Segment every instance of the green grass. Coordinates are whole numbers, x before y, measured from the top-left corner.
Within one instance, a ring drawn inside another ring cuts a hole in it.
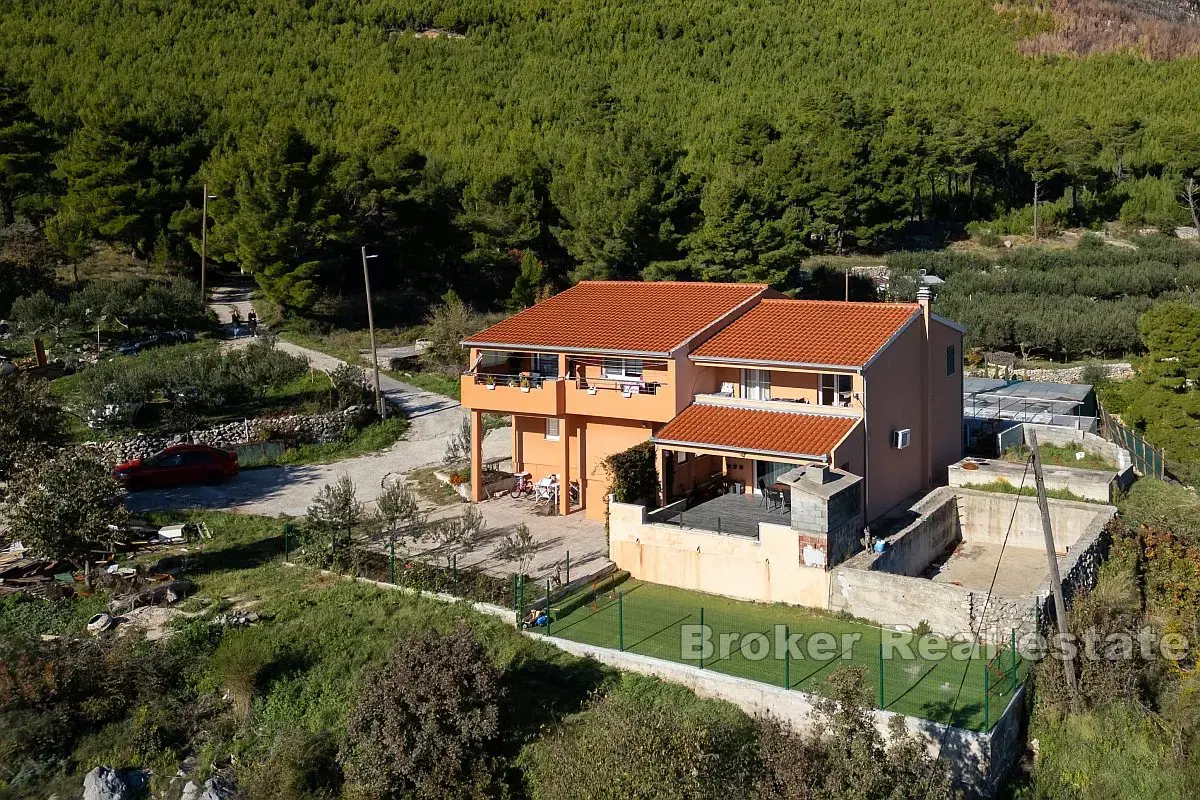
[[[1023,496],[1037,496],[1036,488],[1032,486],[1023,486],[1019,492],[1017,487],[1002,478],[986,483],[972,483],[964,484],[962,488],[1008,494],[1019,494]],[[1077,495],[1067,489],[1046,489],[1047,498],[1090,503],[1100,503],[1102,502]]]
[[[269,465],[305,465],[324,464],[381,451],[403,438],[410,426],[409,421],[402,417],[391,417],[385,421],[377,422],[353,432],[346,440],[320,444],[307,444],[286,450],[281,458],[269,463]]]
[[[458,378],[437,372],[402,372],[386,370],[386,374],[395,379],[444,396],[457,400],[461,399],[460,390],[460,382]]]
[[[1060,446],[1049,444],[1040,444],[1039,450],[1043,464],[1081,469],[1104,470],[1115,470],[1116,466],[1112,461],[1101,455],[1084,451],[1085,455],[1083,459],[1076,459],[1075,452],[1081,452],[1078,448],[1071,446]],[[1030,449],[1024,445],[1016,445],[1006,449],[1001,456],[1003,460],[1022,464],[1030,458]]]
[[[604,594],[594,603],[586,603],[551,624],[552,635],[603,647],[617,648],[623,643],[625,651],[700,666],[699,662],[684,659],[681,626],[703,624],[712,628],[715,653],[703,663],[703,668],[779,686],[820,693],[827,678],[840,667],[856,667],[865,670],[867,686],[879,697],[881,629],[875,625],[795,606],[759,604],[631,580],[620,587],[620,604],[613,593]],[[987,709],[984,702],[985,663],[982,651],[975,651],[969,659],[923,660],[915,650],[911,656],[883,660],[883,709],[980,730],[995,724],[1012,695],[1009,674],[1010,650],[1002,654],[1003,671],[993,667]],[[857,635],[859,639],[845,651],[813,658],[802,642],[803,659],[774,658],[776,626],[787,626],[787,633],[804,635],[833,634],[835,652],[846,635]],[[721,633],[764,634],[771,641],[770,656],[761,660],[748,659],[739,639],[722,658],[717,640]],[[966,675],[957,708],[951,713],[965,669]],[[1027,668],[1018,658],[1018,674],[1023,676]],[[988,657],[997,655],[995,648],[988,648]],[[569,598],[560,605],[567,607],[574,605]]]

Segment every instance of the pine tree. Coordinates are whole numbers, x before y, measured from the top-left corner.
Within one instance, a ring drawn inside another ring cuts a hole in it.
[[[15,223],[16,202],[22,198],[49,189],[49,179],[52,166],[51,159],[56,146],[48,124],[30,110],[25,94],[27,87],[11,82],[0,70],[0,219],[6,226]]]

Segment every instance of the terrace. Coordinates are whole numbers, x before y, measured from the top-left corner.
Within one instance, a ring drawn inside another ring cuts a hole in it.
[[[788,506],[781,502],[771,502],[764,496],[741,494],[724,494],[687,509],[687,501],[680,501],[647,514],[647,522],[672,525],[685,529],[696,529],[734,536],[759,538],[759,523],[788,525],[790,521]]]

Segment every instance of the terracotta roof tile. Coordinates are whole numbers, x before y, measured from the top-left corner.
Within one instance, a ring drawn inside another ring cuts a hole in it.
[[[912,318],[920,313],[920,306],[915,304],[767,299],[695,350],[694,357],[699,358],[748,360],[785,363],[835,365],[861,367],[877,352]]]
[[[691,337],[707,328],[723,316],[768,289],[762,284],[658,282],[585,281],[468,338],[463,344],[518,346],[657,353],[668,353]]]
[[[733,406],[696,403],[683,410],[653,437],[654,442],[687,444],[747,452],[786,454],[797,456],[822,456],[828,454],[839,441],[859,423],[860,418],[787,411],[771,411]]]

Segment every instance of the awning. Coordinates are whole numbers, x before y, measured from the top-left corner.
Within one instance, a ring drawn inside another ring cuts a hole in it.
[[[795,411],[772,411],[725,405],[696,403],[688,407],[651,438],[655,444],[668,448],[692,448],[796,459],[825,461],[830,453],[861,421],[858,417],[828,415]]]

